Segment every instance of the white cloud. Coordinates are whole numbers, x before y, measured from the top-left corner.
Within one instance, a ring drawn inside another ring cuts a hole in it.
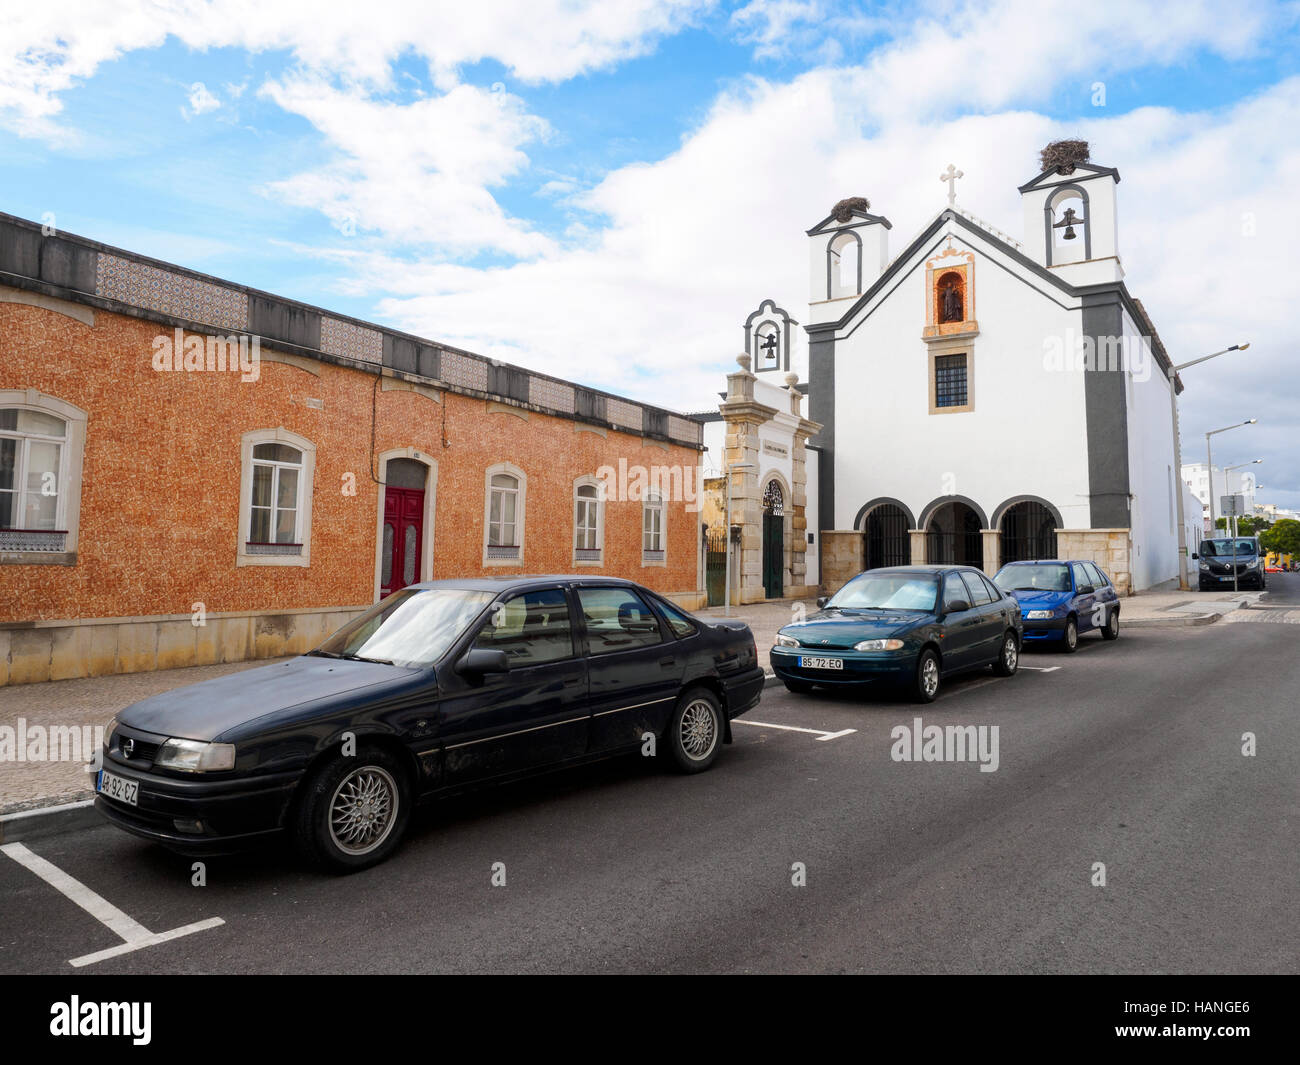
[[[0,123],[24,135],[62,141],[73,134],[58,123],[62,93],[91,76],[102,65],[132,50],[157,47],[170,36],[197,50],[236,45],[252,52],[288,50],[302,66],[377,87],[390,86],[392,61],[405,53],[423,57],[444,90],[454,85],[459,67],[494,58],[524,82],[559,81],[649,52],[660,38],[678,31],[714,0],[493,0],[470,4],[430,3],[425,0],[370,0],[366,3],[320,3],[310,0],[125,0],[107,5],[100,0],[48,0],[40,4],[8,5],[0,38]]]
[[[471,255],[486,249],[529,258],[553,250],[552,242],[517,219],[509,218],[488,191],[528,165],[521,145],[547,134],[546,123],[525,111],[520,100],[511,94],[459,84],[446,93],[403,104],[372,98],[359,88],[340,89],[317,78],[299,77],[266,84],[261,91],[284,109],[308,119],[340,154],[335,162],[275,184],[271,189],[292,204],[322,210],[337,226],[349,218],[358,232],[375,232],[393,244],[430,246],[445,252]]]
[[[196,82],[191,85],[188,97],[188,108],[182,106],[181,110],[187,121],[191,114],[199,115],[219,109],[221,105],[221,100],[209,91],[203,82]]]

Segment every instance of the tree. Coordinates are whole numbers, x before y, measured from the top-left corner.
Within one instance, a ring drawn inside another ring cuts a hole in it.
[[[1261,544],[1266,551],[1284,554],[1290,554],[1293,558],[1300,555],[1300,521],[1292,519],[1281,519],[1261,534]]]
[[[1267,518],[1259,516],[1248,516],[1237,519],[1237,533],[1241,536],[1251,536],[1262,533],[1268,528],[1270,524]],[[1215,523],[1217,529],[1228,531],[1231,529],[1230,518],[1220,517]]]

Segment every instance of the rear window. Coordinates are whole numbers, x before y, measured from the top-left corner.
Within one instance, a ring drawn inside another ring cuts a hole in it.
[[[1009,565],[1000,570],[994,579],[994,583],[1004,591],[1070,591],[1071,587],[1068,569],[1064,563],[1043,563],[1023,565]]]

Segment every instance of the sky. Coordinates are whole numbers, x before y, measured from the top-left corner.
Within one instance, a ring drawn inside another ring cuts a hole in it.
[[[1300,293],[1293,260],[1300,243],[1294,190],[1300,175],[1300,4],[996,0],[869,4],[808,0],[369,0],[365,5],[318,0],[0,0],[0,210],[244,284],[679,410],[706,409],[742,347],[744,318],[769,296],[802,321],[808,297],[806,232],[842,197],[862,195],[893,222],[893,255],[947,203],[938,175],[951,161],[963,171],[957,203],[1018,238],[1023,226],[1017,186],[1038,174],[1037,150],[1061,136],[1087,139],[1095,163],[1120,169],[1120,252],[1131,292],[1144,302],[1176,363],[1247,340],[1251,347],[1186,371],[1180,407],[1185,461],[1204,460],[1204,432],[1253,417],[1258,424],[1214,437],[1216,465],[1260,459],[1258,499],[1300,508],[1300,369],[1286,336]]]

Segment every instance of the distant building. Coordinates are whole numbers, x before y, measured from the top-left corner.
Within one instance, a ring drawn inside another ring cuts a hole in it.
[[[1211,513],[1211,499],[1214,518],[1222,516],[1221,497],[1225,495],[1243,495],[1244,501],[1243,514],[1253,514],[1255,510],[1255,499],[1257,479],[1254,473],[1247,470],[1231,470],[1225,474],[1217,463],[1212,470],[1213,488],[1211,492],[1211,476],[1205,463],[1185,463],[1181,468],[1183,481],[1187,484],[1202,505],[1204,518],[1208,522],[1207,529],[1212,528]]]

